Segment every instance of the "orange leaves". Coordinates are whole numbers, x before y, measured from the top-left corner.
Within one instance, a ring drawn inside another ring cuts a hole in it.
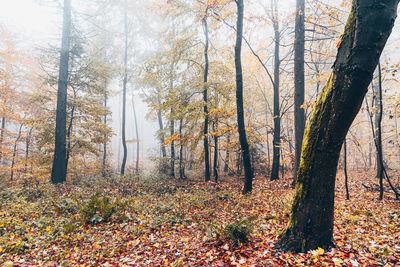
[[[165,139],[164,145],[168,145],[172,144],[172,143],[180,140],[180,138],[179,134],[175,134]]]
[[[257,177],[254,194],[250,196],[242,196],[238,190],[241,186],[240,179],[233,177],[222,177],[222,182],[218,184],[201,183],[194,180],[189,182],[160,180],[155,177],[141,177],[139,181],[127,178],[115,178],[111,180],[94,179],[79,186],[66,185],[58,189],[46,185],[33,189],[18,187],[3,189],[0,199],[1,206],[0,217],[0,262],[12,261],[15,266],[24,265],[28,262],[32,266],[52,266],[51,263],[62,263],[67,266],[118,266],[122,264],[136,266],[319,266],[396,266],[400,255],[399,216],[398,202],[388,200],[384,203],[375,202],[374,195],[355,187],[368,179],[360,175],[354,175],[351,187],[358,192],[349,202],[344,200],[340,185],[337,189],[335,236],[337,247],[330,251],[320,248],[301,254],[286,253],[276,250],[274,245],[280,232],[287,223],[287,206],[290,206],[292,193],[288,186],[290,177],[273,183],[266,182],[264,177]],[[85,201],[95,190],[101,188],[108,194],[128,204],[124,208],[125,217],[121,216],[112,217],[110,222],[94,226],[81,225],[75,214],[79,209],[78,200]],[[253,230],[248,243],[235,247],[227,241],[217,239],[215,230],[244,218],[254,218]],[[53,209],[56,204],[64,209],[64,213]],[[349,215],[358,217],[357,221],[348,221]],[[30,195],[37,195],[39,199],[32,199]]]
[[[206,0],[206,6],[209,7],[215,7],[215,6],[224,4],[227,1],[225,0]]]
[[[227,109],[223,107],[217,107],[219,108],[214,108],[210,109],[209,114],[210,119],[218,119],[229,118],[235,115],[235,110],[231,109]]]

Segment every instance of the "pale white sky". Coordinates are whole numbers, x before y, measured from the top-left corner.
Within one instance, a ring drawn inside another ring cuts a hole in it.
[[[23,37],[24,41],[33,42],[39,44],[44,42],[48,43],[49,42],[57,41],[58,37],[58,33],[61,26],[61,21],[60,10],[55,1],[31,0],[0,0],[0,23],[7,26],[10,31],[19,34],[18,38]]]

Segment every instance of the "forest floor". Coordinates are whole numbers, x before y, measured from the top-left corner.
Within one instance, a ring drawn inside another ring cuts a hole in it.
[[[287,223],[293,191],[287,178],[272,183],[259,176],[255,182],[254,191],[251,196],[240,195],[241,183],[239,178],[224,177],[219,184],[190,181],[184,182],[163,180],[152,177],[141,178],[87,179],[75,185],[66,185],[56,188],[47,184],[35,184],[31,182],[0,189],[0,265],[9,266],[399,266],[400,252],[400,203],[395,201],[390,193],[386,192],[384,201],[378,201],[378,192],[369,191],[362,184],[371,184],[372,180],[366,173],[351,173],[350,200],[345,200],[343,188],[339,185],[336,192],[335,228],[334,236],[337,247],[329,251],[319,249],[303,254],[282,253],[274,248],[274,244]],[[246,243],[235,243],[232,237],[232,229],[252,229]],[[343,184],[343,179],[339,176],[338,185]]]

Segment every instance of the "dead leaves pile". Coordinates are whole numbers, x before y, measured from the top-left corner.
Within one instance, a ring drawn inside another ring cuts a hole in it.
[[[377,193],[366,192],[360,184],[367,178],[365,173],[352,176],[351,201],[345,201],[342,188],[338,186],[336,194],[335,233],[336,248],[330,251],[318,249],[305,254],[284,253],[273,249],[277,237],[284,228],[289,214],[292,195],[288,180],[270,182],[260,177],[256,181],[254,193],[250,196],[240,195],[240,181],[236,178],[225,178],[219,185],[199,182],[177,182],[146,178],[137,179],[121,178],[106,180],[91,179],[74,186],[68,185],[56,188],[50,185],[40,185],[32,187],[18,186],[0,191],[0,263],[7,266],[196,266],[395,266],[400,262],[400,204],[388,196],[384,202],[377,201]],[[124,203],[113,215],[110,222],[88,225],[81,219],[80,210],[83,204],[95,193],[111,198],[116,203]],[[237,246],[219,236],[218,229],[244,218],[250,218],[254,227],[248,243]]]

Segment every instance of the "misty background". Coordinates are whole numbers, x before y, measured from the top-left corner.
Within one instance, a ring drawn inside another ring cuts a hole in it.
[[[61,42],[62,24],[62,3],[57,1],[27,0],[2,0],[0,4],[0,24],[5,25],[9,31],[18,33],[18,44],[24,47],[29,47],[33,53],[52,45],[59,47]],[[146,118],[148,111],[147,104],[143,102],[140,96],[142,93],[141,88],[131,84],[128,86],[127,101],[127,112],[126,129],[128,145],[128,166],[134,163],[136,152],[136,143],[132,142],[135,138],[135,131],[132,106],[132,93],[134,93],[139,129],[141,168],[148,169],[152,167],[152,162],[150,158],[159,155],[159,145],[156,138],[157,126],[155,120]],[[109,145],[111,150],[112,166],[118,168],[122,155],[121,142],[121,124],[122,80],[114,78],[108,86],[111,93],[108,105],[111,112],[108,124],[113,130],[114,134]],[[90,1],[73,0],[74,12],[79,16],[80,12],[85,12],[85,4]],[[83,10],[79,10],[78,7],[83,7]],[[131,59],[135,60],[134,54]],[[85,15],[81,15],[84,20]]]

